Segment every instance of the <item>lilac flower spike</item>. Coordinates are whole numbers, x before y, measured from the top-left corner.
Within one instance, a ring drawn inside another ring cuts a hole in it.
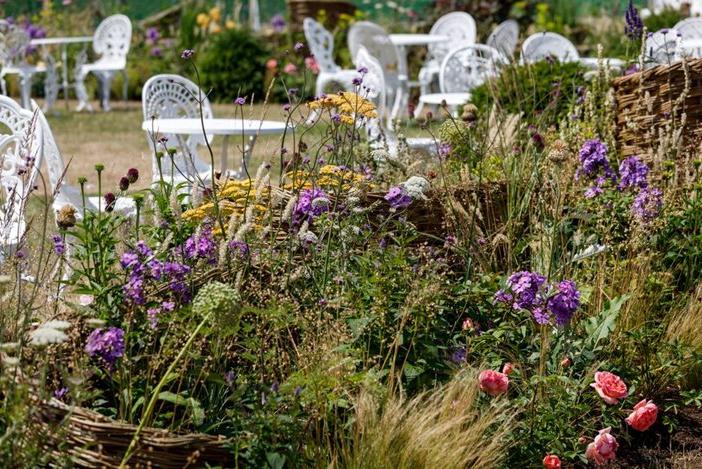
[[[658,216],[663,206],[662,193],[658,188],[642,188],[639,192],[634,201],[632,207],[632,211],[635,217],[640,221],[644,223],[650,222]]]
[[[619,168],[619,177],[620,181],[618,186],[619,190],[623,190],[632,187],[643,189],[647,187],[648,185],[647,177],[649,172],[649,167],[643,161],[632,155],[621,162]]]

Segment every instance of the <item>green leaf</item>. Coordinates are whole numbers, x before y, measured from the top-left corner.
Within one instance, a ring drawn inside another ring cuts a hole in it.
[[[422,367],[410,364],[409,362],[404,365],[403,372],[405,376],[406,376],[408,380],[411,380],[422,374],[425,370]]]

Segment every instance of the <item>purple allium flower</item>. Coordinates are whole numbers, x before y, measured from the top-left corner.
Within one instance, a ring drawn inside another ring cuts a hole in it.
[[[573,315],[580,305],[580,293],[577,288],[575,282],[571,280],[565,280],[555,285],[557,293],[549,298],[547,304],[548,309],[555,319],[556,325],[563,326],[569,323]]]
[[[186,59],[190,59],[194,54],[194,50],[192,49],[184,49],[181,54],[181,58]]]
[[[130,168],[127,172],[126,176],[131,184],[132,184],[136,183],[139,177],[139,173],[138,169],[134,168]]]
[[[631,156],[622,161],[619,166],[619,177],[620,181],[618,187],[621,190],[631,187],[642,188],[646,188],[648,185],[647,178],[649,171],[649,167],[642,161],[635,156]]]
[[[65,252],[65,245],[63,239],[60,235],[55,235],[51,237],[54,244],[54,251],[58,256],[62,256]]]
[[[234,104],[241,106],[242,106],[245,104],[246,100],[246,98],[244,97],[238,97],[234,100]]]
[[[393,209],[400,209],[408,207],[413,201],[412,197],[410,196],[402,186],[394,186],[389,189],[384,198],[390,205]]]
[[[656,218],[659,214],[663,205],[662,192],[656,188],[642,188],[639,192],[634,201],[632,207],[633,215],[642,222],[649,222]]]
[[[286,26],[286,22],[282,15],[278,14],[276,14],[276,15],[272,17],[270,23],[275,32],[281,33],[284,30]]]
[[[129,188],[130,183],[128,178],[125,176],[121,178],[119,182],[119,187],[121,191],[127,191]]]
[[[625,15],[625,33],[628,38],[632,40],[637,40],[641,38],[644,27],[644,25],[638,11],[633,4],[633,0],[629,0]]]
[[[301,225],[304,221],[311,222],[316,218],[329,211],[331,205],[328,194],[322,189],[303,189],[300,193],[292,215],[293,225],[297,226]]]
[[[91,357],[98,357],[107,365],[110,370],[114,369],[117,359],[123,356],[125,349],[124,332],[121,328],[111,327],[106,330],[99,328],[94,330],[87,339],[85,350]]]

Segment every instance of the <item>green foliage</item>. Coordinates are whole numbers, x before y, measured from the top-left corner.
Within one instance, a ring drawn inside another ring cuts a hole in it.
[[[678,287],[683,291],[688,291],[696,286],[702,276],[702,200],[694,197],[683,200],[681,210],[671,212],[665,221],[663,229],[656,238],[657,242],[657,247],[662,254],[662,265],[673,273]]]
[[[686,17],[680,10],[672,8],[665,8],[660,13],[651,15],[644,20],[644,25],[649,32],[655,32],[665,28],[671,28],[680,21]]]
[[[196,55],[197,62],[201,71],[204,88],[213,90],[210,98],[222,102],[231,101],[241,96],[261,100],[264,94],[264,83],[265,63],[268,52],[263,41],[246,30],[232,29],[226,29],[211,38],[205,49]]]
[[[567,117],[569,110],[578,96],[578,87],[586,85],[583,77],[584,69],[577,63],[562,64],[557,62],[542,61],[529,65],[513,65],[506,68],[496,78],[471,91],[472,101],[483,113],[489,113],[493,105],[509,113],[521,114],[530,122],[544,121],[557,123]]]

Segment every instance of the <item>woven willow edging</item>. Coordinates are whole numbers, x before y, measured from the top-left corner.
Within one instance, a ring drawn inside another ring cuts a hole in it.
[[[37,401],[38,409],[33,433],[44,441],[44,450],[57,462],[64,462],[68,458],[76,467],[91,468],[118,467],[125,452],[136,430],[136,426],[117,422],[91,410],[67,405],[53,398],[49,401]],[[153,428],[144,428],[141,433],[138,449],[129,462],[129,467],[150,467],[169,468],[202,467],[206,464],[233,467],[233,458],[231,450],[226,447],[226,440],[222,437],[200,434],[186,434],[180,435]]]
[[[702,59],[689,59],[669,65],[663,65],[630,75],[615,79],[612,84],[615,94],[617,109],[617,145],[622,156],[640,155],[650,157],[654,155],[661,144],[667,142],[680,148],[687,153],[698,153],[702,137]],[[677,130],[677,132],[666,131],[666,127]],[[686,72],[688,80],[689,89],[686,89]]]

